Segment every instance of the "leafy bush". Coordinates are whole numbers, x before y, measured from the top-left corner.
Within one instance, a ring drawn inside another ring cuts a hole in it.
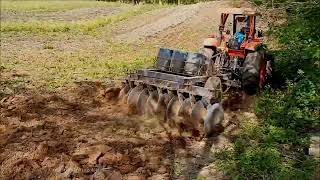
[[[262,96],[258,105],[257,110],[257,114],[264,118],[264,119],[268,124],[288,129],[292,129],[298,133],[307,133],[319,127],[319,121],[320,117],[319,115],[320,99],[319,90],[313,82],[308,79],[303,79],[296,83],[289,83],[287,90],[284,92],[279,92],[274,95],[270,95],[269,92]]]
[[[320,12],[320,3],[314,3],[312,1],[301,4],[289,4],[285,6],[287,10],[288,14],[288,22],[287,26],[278,27],[274,27],[274,35],[277,37],[278,41],[281,46],[281,50],[275,52],[277,59],[275,70],[276,79],[281,79],[281,82],[283,82],[287,79],[291,80],[298,81],[297,76],[297,72],[301,70],[306,73],[306,75],[312,78],[312,81],[319,81],[320,70],[320,37],[318,31],[318,27],[320,27]]]

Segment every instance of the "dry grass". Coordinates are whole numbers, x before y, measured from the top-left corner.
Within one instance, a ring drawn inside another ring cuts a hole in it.
[[[149,67],[153,65],[156,48],[148,46],[138,47],[133,44],[129,44],[115,43],[111,41],[100,44],[95,44],[88,38],[96,38],[89,35],[87,37],[78,39],[84,42],[79,49],[73,50],[71,46],[65,51],[61,51],[58,41],[52,42],[45,42],[39,49],[29,48],[13,54],[9,54],[9,52],[4,51],[3,56],[9,56],[7,57],[2,57],[3,67],[3,75],[7,75],[5,79],[15,80],[12,82],[11,88],[15,88],[14,82],[20,83],[17,87],[21,87],[22,85],[40,88],[53,89],[67,85],[75,81],[86,80],[101,80],[118,77],[124,75],[128,72],[141,68]],[[72,43],[78,43],[80,42],[73,39],[79,36],[72,36]],[[88,45],[84,43],[88,41]],[[19,49],[23,47],[16,47]]]
[[[1,60],[0,71],[1,75],[0,82],[0,96],[7,94],[11,94],[25,88],[43,88],[47,90],[53,90],[59,87],[67,86],[75,81],[86,80],[102,80],[121,76],[130,71],[140,68],[152,66],[154,61],[156,50],[155,46],[145,45],[139,42],[139,47],[135,44],[122,43],[111,41],[117,30],[111,30],[114,25],[128,21],[133,17],[146,13],[166,6],[146,5],[133,6],[125,4],[100,2],[94,1],[24,1],[1,1],[1,10],[10,11],[19,11],[27,14],[35,11],[44,14],[54,11],[66,11],[72,9],[87,7],[105,7],[124,6],[126,10],[118,13],[102,17],[98,16],[94,19],[69,22],[65,21],[43,21],[37,20],[26,22],[11,20],[1,22],[1,51],[0,56]]]
[[[117,22],[122,21],[134,16],[159,8],[159,6],[151,5],[142,5],[140,6],[133,6],[127,11],[113,15],[105,17],[98,17],[94,19],[90,20],[77,21],[73,22],[55,21],[33,21],[29,22],[13,21],[6,21],[1,23],[1,32],[20,32],[24,31],[29,32],[45,33],[50,32],[67,32],[71,31],[76,32],[88,32],[96,30],[97,28],[112,24]]]

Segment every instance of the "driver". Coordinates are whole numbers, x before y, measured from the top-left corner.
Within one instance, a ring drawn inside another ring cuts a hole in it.
[[[242,27],[240,31],[235,33],[234,36],[234,38],[237,42],[239,47],[237,48],[239,48],[241,44],[245,37],[245,27]]]

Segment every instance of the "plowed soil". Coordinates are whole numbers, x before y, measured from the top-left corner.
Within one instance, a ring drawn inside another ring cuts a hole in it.
[[[114,179],[164,179],[196,177],[201,174],[202,168],[208,168],[204,170],[205,177],[213,173],[218,180],[224,177],[209,163],[213,160],[210,156],[212,144],[221,148],[228,144],[229,140],[224,134],[210,140],[202,141],[187,135],[181,137],[173,130],[167,130],[159,122],[159,118],[150,118],[133,115],[129,115],[126,103],[121,103],[105,92],[106,87],[97,82],[80,82],[68,89],[64,89],[54,93],[44,93],[28,92],[21,94],[7,97],[1,100],[0,149],[1,177],[5,179],[44,178],[88,178],[103,179],[107,178]]]

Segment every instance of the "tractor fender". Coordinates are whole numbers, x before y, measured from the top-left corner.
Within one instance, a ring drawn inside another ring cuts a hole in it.
[[[219,41],[215,38],[205,38],[203,43],[204,47],[217,47],[219,45]]]
[[[245,49],[247,50],[254,51],[255,51],[256,46],[262,43],[260,42],[256,42],[252,41],[254,42],[250,42],[243,44]]]

